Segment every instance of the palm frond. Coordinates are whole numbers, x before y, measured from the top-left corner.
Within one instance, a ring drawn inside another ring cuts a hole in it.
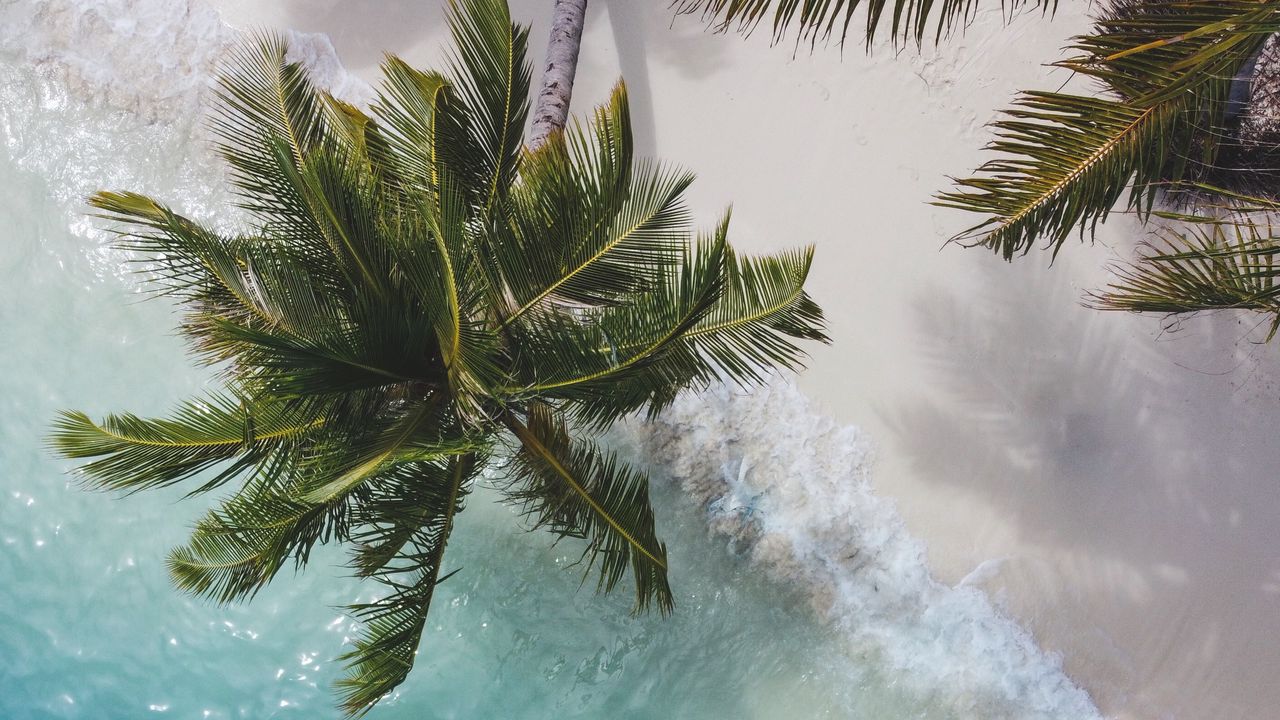
[[[734,29],[745,35],[752,33],[764,20],[769,19],[772,41],[779,42],[793,29],[797,44],[807,41],[812,47],[818,40],[828,41],[835,36],[843,46],[857,10],[864,6],[866,16],[864,34],[867,47],[871,46],[883,23],[888,23],[891,36],[895,42],[913,41],[920,45],[933,25],[935,42],[967,24],[983,4],[978,0],[854,0],[672,0],[671,5],[678,14],[697,14],[719,31]],[[1057,0],[1002,0],[997,5],[1008,14],[1026,5],[1049,12],[1056,8]],[[996,6],[996,2],[988,2],[987,7]]]
[[[1119,99],[1057,93],[1025,92],[994,126],[997,138],[989,147],[1000,156],[982,165],[975,176],[956,180],[957,190],[939,194],[936,204],[983,214],[989,217],[954,239],[989,246],[1007,259],[1028,251],[1041,236],[1056,252],[1076,227],[1084,234],[1103,221],[1132,182],[1128,206],[1142,214],[1149,212],[1159,187],[1196,179],[1188,174],[1193,162],[1211,165],[1217,151],[1223,113],[1237,69],[1280,24],[1280,11],[1254,2],[1196,0],[1178,4],[1178,12],[1163,12],[1161,3],[1135,3],[1133,12],[1121,18],[1103,18],[1093,34],[1077,38],[1075,48],[1081,54],[1059,64],[1103,82]]]
[[[458,184],[449,172],[437,176],[437,188],[430,200],[418,206],[413,214],[404,216],[399,235],[408,242],[398,243],[395,248],[397,265],[423,316],[432,327],[441,365],[458,402],[467,415],[477,412],[481,398],[503,379],[504,373],[498,362],[499,340],[489,321],[493,314],[488,302],[496,294],[478,256],[475,232]]]
[[[351,540],[352,544],[351,565],[360,577],[372,577],[400,572],[400,565],[395,561],[405,547],[421,529],[445,514],[449,505],[449,496],[457,494],[454,499],[460,511],[460,499],[469,492],[473,476],[488,458],[481,450],[461,455],[453,455],[444,460],[404,462],[372,479],[367,486],[368,493],[363,502],[353,508]],[[463,485],[454,487],[459,480]]]
[[[461,177],[484,208],[489,208],[505,194],[515,181],[521,150],[523,129],[529,112],[531,67],[526,60],[528,29],[512,23],[506,0],[450,0],[449,26],[453,35],[453,83],[457,89],[460,109],[469,130],[467,149],[459,155],[469,158],[474,171]],[[465,168],[456,168],[460,176]]]
[[[242,272],[244,265],[239,253],[247,243],[242,239],[225,238],[148,197],[136,193],[102,191],[88,198],[89,205],[101,211],[98,216],[134,228],[117,232],[122,238],[115,244],[118,248],[139,254],[142,261],[155,263],[147,269],[145,279],[159,295],[171,295],[200,304],[211,310],[233,317],[248,319],[255,318],[268,324],[276,321],[255,304]]]
[[[463,509],[463,500],[470,487],[477,464],[475,455],[455,457],[446,466],[427,468],[417,466],[398,476],[364,507],[373,509],[374,525],[355,537],[365,544],[357,564],[363,574],[377,577],[392,590],[387,596],[373,602],[350,607],[365,625],[352,650],[341,656],[351,672],[336,684],[342,695],[342,707],[349,716],[361,716],[405,680],[414,663],[435,588],[449,576],[441,577],[443,556],[457,513]]]
[[[316,148],[332,144],[333,133],[326,127],[323,101],[302,64],[286,61],[287,46],[282,36],[265,34],[238,48],[226,66],[220,69],[217,112],[211,120],[211,128],[219,141],[219,149],[231,168],[230,178],[239,196],[239,205],[286,237],[294,245],[319,249],[325,242],[300,190],[297,174],[307,156]]]
[[[438,460],[476,450],[477,443],[447,419],[451,410],[439,395],[415,402],[395,412],[387,411],[381,419],[382,426],[358,434],[348,431],[327,439],[316,447],[301,467],[304,477],[300,499],[310,504],[322,504],[335,502],[378,475],[400,464]]]
[[[233,167],[246,171],[256,169],[256,165],[241,167],[242,161],[252,163],[258,159],[245,149],[260,149],[262,142],[270,137],[286,141],[297,165],[320,142],[324,134],[323,115],[319,110],[319,96],[304,67],[299,63],[286,61],[287,43],[279,34],[260,34],[249,44],[239,46],[222,72],[218,84],[219,112],[213,126],[222,139],[222,147]],[[256,183],[257,173],[244,178]]]
[[[517,376],[524,384],[506,389],[515,398],[533,397],[570,401],[575,419],[597,426],[646,406],[654,413],[667,404],[682,390],[694,383],[708,381],[707,366],[692,354],[682,337],[707,316],[724,290],[726,237],[720,232],[700,240],[697,250],[687,249],[680,267],[668,273],[658,287],[633,299],[629,304],[604,308],[581,316],[569,313],[543,313],[522,325],[514,340],[519,350]]]
[[[379,99],[372,109],[387,130],[383,163],[393,168],[421,194],[429,195],[437,190],[439,173],[446,171],[464,177],[473,177],[482,173],[474,157],[468,157],[465,152],[471,142],[465,124],[466,120],[457,104],[450,81],[439,73],[416,70],[395,56],[388,56],[382,67],[385,79],[379,91]]]
[[[270,396],[285,398],[316,396],[379,388],[386,389],[418,382],[430,383],[436,379],[416,357],[389,352],[390,348],[367,342],[370,336],[350,329],[318,337],[301,336],[282,329],[259,329],[211,316],[207,321],[209,330],[201,348],[211,357],[235,359],[233,370],[249,379]]]
[[[626,86],[616,85],[609,103],[598,108],[589,126],[576,124],[552,136],[523,162],[520,185],[513,191],[512,221],[517,234],[494,249],[516,308],[503,320],[507,325],[548,302],[582,305],[614,304],[653,287],[681,258],[689,237],[689,215],[681,197],[693,179],[691,174],[635,160]]]
[[[1229,221],[1221,220],[1193,226],[1182,232],[1165,231],[1138,261],[1114,269],[1117,277],[1105,290],[1092,296],[1091,304],[1098,309],[1171,314],[1183,314],[1218,309],[1243,309],[1274,315],[1272,335],[1280,325],[1280,239],[1269,226],[1261,226],[1246,218],[1237,217]]]
[[[277,242],[277,238],[223,237],[150,198],[133,193],[99,192],[89,198],[90,204],[102,211],[98,216],[127,225],[115,246],[138,254],[144,281],[159,294],[186,300],[187,312],[182,330],[209,364],[233,359],[232,349],[209,341],[218,334],[213,318],[265,330],[273,328],[295,334],[326,334],[343,325],[345,292],[339,274],[328,261],[327,250],[321,255],[289,243]]]
[[[642,612],[655,602],[663,615],[672,611],[674,600],[667,579],[666,546],[657,539],[648,493],[647,477],[621,464],[613,455],[604,453],[590,443],[572,442],[562,420],[545,405],[537,402],[530,407],[526,424],[509,413],[504,420],[522,444],[513,467],[513,480],[506,492],[537,524],[560,536],[584,539],[587,544],[582,557],[588,571],[598,566],[598,590],[611,591],[630,568],[636,584],[635,612]]]
[[[758,384],[764,380],[767,369],[773,367],[798,369],[806,356],[793,340],[830,341],[823,331],[824,323],[822,310],[803,289],[813,258],[813,247],[758,258],[740,257],[730,247],[726,253],[724,290],[707,315],[684,334],[682,339],[691,346],[696,356],[707,359],[717,375],[744,385]]]
[[[1169,157],[1185,151],[1194,135],[1183,120],[1190,97],[1144,108],[1102,98],[1056,93],[1028,92],[1018,99],[1002,120],[993,124],[998,138],[988,148],[1006,155],[983,164],[977,176],[955,180],[957,190],[938,194],[936,205],[990,215],[987,219],[956,237],[957,242],[985,244],[1007,259],[1029,251],[1042,235],[1056,252],[1077,227],[1090,228],[1103,221],[1133,180],[1141,188],[1152,188],[1164,177]],[[1135,200],[1149,195],[1149,189],[1134,193]]]
[[[378,183],[388,188],[401,188],[404,183],[399,149],[394,148],[394,133],[379,123],[379,117],[372,117],[353,105],[324,92],[320,94],[325,111],[326,123],[333,140],[333,145],[341,155],[352,158]]]
[[[291,558],[298,568],[305,566],[314,545],[345,537],[349,523],[345,502],[326,505],[311,504],[298,499],[299,488],[293,470],[295,460],[282,454],[272,459],[246,487],[209,512],[197,524],[188,543],[171,551],[167,562],[172,581],[179,589],[223,603],[250,598],[269,583]]]
[[[386,241],[380,236],[379,217],[374,180],[359,164],[357,159],[340,152],[317,149],[307,155],[297,175],[289,172],[290,182],[296,183],[314,225],[318,227],[328,246],[333,265],[341,270],[352,295],[364,294],[383,295],[388,292],[387,281],[391,264]]]
[[[97,458],[75,470],[94,489],[135,491],[177,484],[223,463],[231,463],[204,482],[195,492],[205,491],[222,484],[263,463],[283,447],[305,440],[324,423],[321,418],[309,417],[284,403],[256,402],[246,397],[229,394],[216,394],[182,404],[169,419],[145,419],[131,414],[109,415],[97,424],[82,412],[64,411],[57,418],[49,443],[56,452],[69,459]]]

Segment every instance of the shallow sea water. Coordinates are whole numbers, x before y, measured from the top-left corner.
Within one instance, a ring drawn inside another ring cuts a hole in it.
[[[338,607],[377,590],[344,576],[339,553],[321,553],[301,576],[285,574],[251,603],[223,608],[184,596],[169,586],[162,559],[206,504],[171,491],[122,497],[79,490],[42,445],[46,425],[58,407],[82,407],[94,413],[123,408],[154,413],[203,384],[202,373],[189,369],[170,327],[173,317],[164,302],[140,302],[128,278],[101,274],[90,239],[68,232],[69,214],[40,178],[0,158],[0,215],[9,236],[0,255],[0,280],[12,300],[0,307],[0,320],[7,342],[0,379],[0,468],[0,713],[0,718],[131,718],[152,712],[184,717],[333,717],[327,685],[341,673],[333,661],[353,627]],[[677,581],[678,611],[672,618],[628,617],[628,595],[596,596],[566,564],[575,557],[568,545],[553,550],[547,535],[521,532],[516,517],[484,489],[473,496],[449,550],[449,564],[463,569],[441,587],[412,679],[374,717],[454,718],[623,717],[632,718],[931,717],[926,704],[878,683],[851,683],[855,668],[841,650],[838,633],[813,620],[800,594],[762,580],[746,560],[707,532],[704,515],[674,486],[659,483],[655,494]]]
[[[152,713],[184,718],[335,717],[329,685],[342,671],[333,661],[355,628],[340,607],[378,591],[346,577],[339,552],[318,553],[305,575],[283,575],[250,604],[220,608],[171,589],[162,561],[208,501],[182,501],[178,490],[124,497],[80,491],[43,446],[43,436],[57,408],[158,414],[205,385],[207,375],[188,366],[165,301],[143,301],[121,255],[105,248],[102,230],[84,219],[79,197],[100,186],[144,190],[206,218],[221,197],[197,123],[207,68],[232,35],[200,2],[157,0],[0,4],[0,228],[0,288],[0,526],[0,718],[138,718]],[[398,693],[370,716],[386,718],[1092,718],[1088,698],[976,589],[940,587],[929,578],[921,546],[907,535],[891,506],[869,494],[869,445],[853,428],[834,432],[812,417],[793,391],[783,389],[751,399],[724,390],[683,404],[660,424],[627,428],[614,436],[625,452],[653,463],[655,506],[670,550],[678,612],[670,618],[628,616],[629,595],[597,596],[568,565],[577,555],[569,543],[553,549],[548,536],[520,531],[518,519],[485,489],[473,495],[447,553],[449,567],[462,569],[439,590],[416,669]],[[161,69],[178,78],[151,88],[132,81]],[[792,443],[783,432],[821,434]],[[866,551],[851,565],[850,546]]]

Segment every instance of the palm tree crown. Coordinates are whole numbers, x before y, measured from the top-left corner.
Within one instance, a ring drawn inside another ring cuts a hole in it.
[[[434,589],[445,577],[445,544],[481,469],[494,457],[506,458],[501,489],[535,526],[583,541],[584,564],[607,592],[630,573],[636,589],[635,609],[672,610],[666,548],[656,533],[646,476],[570,431],[591,432],[637,411],[658,412],[680,393],[721,379],[755,384],[774,366],[797,367],[803,358],[796,339],[824,340],[821,311],[802,289],[813,255],[809,249],[755,259],[739,257],[726,242],[727,217],[710,233],[694,234],[681,199],[691,175],[634,157],[627,98],[621,83],[594,115],[529,152],[522,145],[530,82],[525,29],[513,24],[504,0],[456,0],[449,19],[455,45],[449,73],[422,72],[388,56],[379,95],[369,114],[316,89],[279,38],[265,37],[242,49],[222,78],[215,129],[241,206],[254,220],[251,232],[225,237],[141,194],[102,191],[89,200],[104,218],[124,222],[120,244],[148,261],[148,285],[183,304],[181,329],[200,361],[219,369],[226,391],[187,402],[166,420],[114,414],[97,423],[78,411],[62,413],[50,442],[65,457],[87,460],[78,470],[90,488],[133,491],[193,481],[195,494],[233,483],[234,493],[197,523],[190,543],[171,552],[168,565],[177,586],[224,603],[251,597],[291,561],[301,567],[317,543],[346,542],[355,573],[385,583],[385,597],[353,608],[365,627],[345,658],[351,672],[339,683],[345,712],[362,715],[403,680],[412,667]]]

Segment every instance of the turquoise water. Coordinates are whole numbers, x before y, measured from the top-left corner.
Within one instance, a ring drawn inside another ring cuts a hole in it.
[[[121,255],[105,249],[103,232],[83,217],[79,197],[99,187],[137,189],[164,197],[190,213],[220,220],[218,174],[198,129],[208,70],[234,36],[200,0],[95,0],[31,3],[0,0],[0,284],[7,300],[0,307],[0,718],[135,718],[154,713],[183,718],[337,717],[328,685],[342,672],[334,661],[355,628],[339,608],[378,590],[345,576],[340,552],[319,553],[302,576],[283,575],[249,605],[220,607],[182,595],[169,586],[162,560],[209,501],[182,501],[178,490],[123,497],[79,491],[41,442],[57,408],[157,414],[204,386],[206,375],[189,367],[165,302],[143,301]],[[943,587],[929,577],[922,546],[907,535],[894,509],[869,490],[869,446],[854,428],[837,428],[813,414],[796,392],[780,388],[751,398],[722,390],[682,404],[660,423],[626,429],[615,437],[633,456],[653,463],[655,504],[669,549],[678,608],[673,618],[628,617],[629,596],[595,596],[566,565],[578,555],[569,544],[553,549],[547,536],[521,532],[517,518],[483,489],[473,497],[450,546],[448,565],[462,569],[439,590],[416,670],[371,718],[641,718],[1082,719],[1095,716],[1087,697],[1061,673],[1060,665],[975,589]]]
[[[303,576],[284,576],[249,605],[218,608],[170,589],[162,559],[202,510],[202,501],[180,502],[181,492],[164,492],[122,497],[80,491],[40,444],[49,419],[58,407],[80,406],[94,413],[122,408],[155,413],[203,383],[168,330],[173,318],[164,302],[138,303],[129,279],[103,274],[91,241],[67,231],[68,214],[37,175],[20,170],[0,159],[0,216],[8,234],[0,260],[0,281],[11,300],[0,307],[0,325],[8,341],[0,382],[3,473],[0,511],[0,717],[137,717],[148,711],[191,717],[332,717],[327,686],[341,670],[332,662],[353,627],[337,607],[375,590],[343,576],[340,553],[321,554]],[[438,595],[420,660],[403,693],[377,717],[778,717],[787,708],[809,717],[844,717],[844,709],[881,702],[870,695],[856,702],[830,638],[785,591],[759,582],[746,564],[709,536],[698,512],[669,487],[657,493],[678,584],[679,612],[670,619],[628,617],[627,595],[601,597],[579,587],[579,573],[559,567],[573,558],[572,548],[552,549],[546,536],[521,532],[512,513],[485,491],[474,497],[450,549],[450,565],[463,568]]]
[[[218,607],[185,597],[169,588],[162,558],[201,511],[202,502],[181,502],[178,491],[121,497],[83,492],[69,484],[62,464],[41,450],[41,434],[56,407],[161,411],[169,401],[201,385],[201,374],[188,370],[178,343],[168,332],[170,309],[160,302],[137,303],[127,280],[99,275],[85,239],[67,232],[64,212],[35,175],[0,165],[6,184],[0,214],[9,233],[0,279],[12,300],[0,308],[0,324],[9,340],[0,387],[3,403],[3,501],[0,505],[0,658],[0,717],[136,717],[148,711],[191,717],[331,717],[326,687],[340,670],[333,662],[352,626],[336,607],[375,590],[343,576],[339,553],[321,554],[304,576],[283,577],[248,606]],[[697,512],[669,489],[659,495],[679,590],[679,612],[669,620],[627,617],[628,596],[600,597],[579,588],[579,574],[559,567],[573,558],[571,548],[550,549],[547,537],[516,530],[516,518],[484,492],[474,497],[450,549],[450,564],[463,570],[441,588],[418,666],[402,695],[378,717],[778,717],[784,708],[805,709],[804,717],[840,716],[851,700],[829,639],[783,591],[758,582],[743,561],[709,538]]]

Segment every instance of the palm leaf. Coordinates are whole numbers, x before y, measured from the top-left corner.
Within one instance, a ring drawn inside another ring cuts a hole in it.
[[[540,306],[555,302],[577,305],[614,304],[654,286],[682,257],[682,248],[687,244],[689,216],[681,197],[694,178],[689,173],[669,170],[651,163],[635,163],[628,100],[624,84],[617,85],[608,104],[597,109],[592,123],[586,127],[577,124],[552,136],[523,162],[520,185],[513,193],[511,221],[517,234],[494,249],[516,308],[503,320],[507,325]]]
[[[471,452],[477,443],[449,421],[450,408],[439,395],[413,403],[395,412],[383,412],[382,427],[359,434],[347,431],[328,439],[317,447],[301,468],[306,476],[300,500],[312,504],[323,504],[335,502],[372,478],[403,463],[419,463]]]
[[[282,35],[261,33],[251,43],[237,47],[221,74],[217,94],[220,101],[218,114],[213,126],[223,141],[223,149],[232,165],[238,169],[241,162],[257,160],[245,149],[258,149],[265,138],[278,138],[286,141],[297,164],[321,141],[325,130],[318,95],[302,64],[286,61],[287,45]]]
[[[376,111],[391,131],[388,145],[402,174],[412,180],[414,189],[403,198],[404,206],[397,211],[395,235],[404,240],[393,245],[398,266],[435,327],[442,361],[455,392],[464,399],[479,395],[500,375],[492,357],[497,340],[484,326],[484,302],[498,295],[487,283],[488,275],[480,269],[471,215],[475,193],[462,178],[475,174],[474,155],[467,157],[468,133],[449,81],[440,74],[420,72],[391,56],[383,66],[387,77]],[[474,411],[474,400],[464,401]]]
[[[382,295],[388,293],[387,280],[390,273],[390,260],[385,239],[380,234],[374,181],[356,159],[342,152],[317,149],[307,155],[298,173],[288,172],[289,182],[296,184],[314,224],[325,238],[334,265],[340,269],[352,294]]]
[[[370,336],[350,328],[321,337],[311,337],[294,334],[282,329],[259,329],[211,316],[207,321],[209,332],[201,347],[210,357],[235,359],[234,371],[248,378],[270,396],[285,398],[328,395],[367,389],[388,389],[417,382],[429,383],[438,379],[412,355],[396,353],[394,346],[378,346],[368,341]]]
[[[455,397],[468,415],[476,414],[483,397],[504,378],[497,358],[499,341],[489,321],[493,314],[487,303],[495,294],[477,257],[475,231],[453,174],[446,172],[437,177],[438,186],[429,202],[418,206],[415,213],[405,216],[399,235],[405,240],[395,247],[397,265],[423,316],[432,326],[441,364]]]
[[[1119,99],[1041,92],[1024,93],[994,126],[997,138],[988,148],[1001,155],[983,165],[973,177],[956,180],[957,190],[939,194],[936,204],[988,215],[986,219],[957,236],[957,241],[987,245],[1007,259],[1029,250],[1042,235],[1056,252],[1074,229],[1090,230],[1105,219],[1128,185],[1133,184],[1128,207],[1145,214],[1150,211],[1158,187],[1196,179],[1188,174],[1192,157],[1201,165],[1211,165],[1217,151],[1223,113],[1235,73],[1272,31],[1280,30],[1280,11],[1254,2],[1195,1],[1178,4],[1177,12],[1165,12],[1161,3],[1136,3],[1128,15],[1100,20],[1094,34],[1077,38],[1075,48],[1082,54],[1059,64],[1099,80],[1119,95]]]
[[[176,295],[228,316],[247,319],[254,318],[272,325],[277,321],[256,305],[242,272],[244,264],[240,256],[247,243],[244,239],[228,239],[175,212],[151,198],[136,193],[102,191],[88,198],[89,204],[101,211],[98,217],[130,226],[136,229],[118,231],[121,238],[115,245],[120,249],[141,254],[144,260],[152,262],[147,268],[146,280],[161,295]]]
[[[689,344],[696,355],[709,361],[717,375],[747,385],[763,382],[768,367],[799,369],[805,355],[793,340],[802,339],[830,342],[824,332],[822,311],[803,289],[813,258],[813,247],[760,258],[739,257],[731,248],[726,253],[724,290],[707,315],[683,335],[683,341]]]
[[[116,247],[139,254],[145,281],[159,294],[185,299],[188,309],[183,330],[211,364],[230,359],[234,356],[207,343],[217,333],[212,318],[264,329],[276,328],[294,334],[320,334],[333,332],[348,311],[341,304],[346,294],[338,273],[328,261],[327,250],[320,258],[311,250],[270,238],[241,237],[225,238],[150,198],[133,193],[99,192],[89,198],[90,204],[102,211],[99,216],[131,227],[118,231],[122,237]]]
[[[413,68],[396,56],[389,56],[381,67],[385,78],[373,111],[386,129],[383,163],[393,168],[420,194],[429,195],[437,191],[441,172],[446,171],[465,177],[476,176],[483,171],[476,165],[477,159],[466,155],[470,140],[462,113],[449,80],[438,72],[424,72]]]
[[[479,451],[461,455],[453,455],[443,460],[404,462],[372,479],[367,486],[368,494],[364,502],[353,508],[351,540],[353,544],[351,564],[360,577],[376,577],[400,572],[400,565],[395,561],[405,547],[421,529],[442,515],[448,507],[448,496],[457,493],[456,502],[468,492],[471,475],[484,465],[487,456]],[[455,489],[456,473],[461,470],[463,486]]]
[[[334,134],[326,127],[324,102],[301,64],[286,61],[287,46],[281,35],[257,35],[253,42],[240,46],[220,72],[217,96],[220,102],[211,123],[220,150],[231,169],[231,180],[240,197],[240,206],[252,212],[262,223],[273,225],[276,233],[285,234],[294,245],[319,249],[325,241],[303,197],[296,176],[306,157],[316,148],[332,144]]]
[[[657,539],[646,478],[589,443],[572,443],[562,421],[544,404],[531,405],[526,424],[508,413],[504,421],[522,444],[513,466],[513,480],[506,492],[537,524],[561,536],[587,540],[582,559],[588,569],[599,566],[598,590],[611,591],[630,568],[636,584],[635,612],[645,611],[653,602],[664,615],[672,610],[674,601],[667,579],[666,546]]]
[[[522,325],[513,343],[519,349],[517,377],[525,383],[505,389],[514,397],[540,397],[572,402],[577,419],[601,424],[648,404],[655,411],[696,380],[706,380],[705,366],[692,356],[682,337],[706,317],[723,291],[726,235],[722,231],[701,240],[697,250],[687,250],[680,266],[666,275],[659,286],[632,299],[629,304],[605,308],[586,315],[544,313]]]
[[[991,216],[955,238],[964,243],[978,242],[999,252],[1006,259],[1030,250],[1038,238],[1045,235],[1055,252],[1078,226],[1092,227],[1104,219],[1135,178],[1138,186],[1151,188],[1165,177],[1168,157],[1183,152],[1194,136],[1184,120],[1191,98],[1177,99],[1146,108],[1107,99],[1057,93],[1028,92],[1004,113],[1007,119],[994,123],[998,139],[988,147],[1007,156],[989,161],[980,168],[978,176],[955,180],[958,190],[939,194],[936,205],[987,214]]]
[[[720,32],[733,28],[745,35],[752,33],[765,19],[769,19],[773,42],[780,42],[790,30],[795,29],[796,42],[808,41],[811,45],[836,36],[843,45],[856,12],[861,6],[866,8],[865,39],[869,48],[883,22],[888,22],[894,42],[913,40],[918,44],[922,42],[932,24],[935,28],[935,42],[968,22],[980,8],[980,0],[865,0],[788,0],[672,0],[671,5],[680,14],[698,14]],[[1057,0],[1000,0],[1001,9],[1010,13],[1027,4],[1049,12],[1056,8]]]
[[[491,208],[508,190],[515,181],[520,156],[523,130],[528,115],[531,69],[526,60],[528,30],[512,23],[506,0],[450,0],[449,26],[453,35],[453,80],[469,133],[468,147],[458,155],[471,159],[468,167],[455,170],[460,174],[472,168],[462,179],[483,208]]]
[[[338,682],[344,711],[350,716],[363,715],[404,680],[414,665],[434,590],[447,576],[441,577],[443,557],[456,515],[461,509],[477,465],[476,456],[457,456],[445,468],[412,468],[398,477],[365,506],[365,513],[373,518],[377,526],[356,537],[375,549],[360,556],[361,573],[376,576],[393,590],[389,595],[373,602],[350,607],[363,622],[364,626],[352,649],[340,658],[348,663],[350,673]]]
[[[283,403],[255,402],[246,397],[229,394],[216,394],[180,405],[171,418],[145,419],[131,414],[109,415],[97,424],[82,412],[61,412],[49,442],[58,453],[69,459],[98,458],[77,468],[77,473],[94,489],[137,491],[180,483],[222,463],[231,462],[194,492],[201,492],[217,486],[262,463],[281,448],[303,441],[322,425],[322,419],[307,416]]]
[[[342,502],[326,505],[311,504],[298,499],[298,481],[293,472],[294,458],[281,454],[265,465],[251,483],[210,512],[198,522],[188,543],[171,551],[167,562],[173,584],[184,591],[224,603],[250,598],[269,583],[291,558],[299,568],[305,566],[314,545],[347,535],[347,506]]]
[[[1261,227],[1249,219],[1237,217],[1231,221],[1206,222],[1182,232],[1165,231],[1138,261],[1116,268],[1117,279],[1091,298],[1091,304],[1098,309],[1181,314],[1218,309],[1243,309],[1274,315],[1272,335],[1280,325],[1280,242],[1268,228]]]

